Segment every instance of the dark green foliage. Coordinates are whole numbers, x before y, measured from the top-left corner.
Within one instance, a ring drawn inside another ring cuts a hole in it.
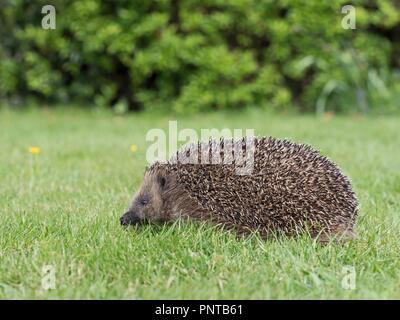
[[[2,0],[0,15],[0,98],[14,101],[24,97],[34,97],[50,102],[79,101],[103,106],[112,106],[121,113],[127,109],[172,110],[182,113],[249,106],[282,109],[294,104],[302,111],[348,110],[354,108],[366,113],[371,107],[400,108],[393,102],[400,89],[399,81],[393,70],[400,67],[400,4],[394,0],[352,1],[356,9],[357,22],[355,31],[342,29],[341,21],[344,16],[340,9],[348,2],[340,0],[325,1],[315,0],[218,0],[74,1],[51,1],[57,11],[55,30],[43,30],[41,9],[48,1]]]

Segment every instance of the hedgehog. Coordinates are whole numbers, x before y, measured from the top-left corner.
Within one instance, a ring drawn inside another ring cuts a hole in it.
[[[210,140],[205,142],[198,142],[182,148],[168,161],[156,161],[150,168],[146,167],[142,184],[132,199],[129,209],[120,219],[121,224],[125,226],[146,223],[164,224],[183,219],[189,219],[199,224],[208,221],[226,230],[233,230],[238,237],[247,236],[256,232],[265,240],[283,235],[290,237],[296,237],[304,232],[323,243],[348,240],[357,237],[354,227],[358,212],[358,202],[349,180],[341,171],[338,166],[310,146],[270,137],[253,137],[235,140],[231,139]],[[245,162],[239,155],[252,155],[248,158],[250,165],[247,169],[240,172]]]

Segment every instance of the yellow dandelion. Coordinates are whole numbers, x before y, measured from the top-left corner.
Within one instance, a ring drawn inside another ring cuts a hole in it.
[[[131,144],[130,149],[132,152],[136,152],[138,148],[136,145],[132,145]]]
[[[40,152],[40,148],[36,147],[30,147],[29,150],[30,153],[35,154],[39,154]]]

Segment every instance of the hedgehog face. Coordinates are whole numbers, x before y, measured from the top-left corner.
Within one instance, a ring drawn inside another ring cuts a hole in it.
[[[144,222],[161,223],[167,221],[164,212],[162,195],[164,187],[166,183],[166,178],[160,174],[157,174],[153,172],[146,171],[142,184],[132,200],[128,211],[121,217],[120,221],[122,225],[133,225]]]

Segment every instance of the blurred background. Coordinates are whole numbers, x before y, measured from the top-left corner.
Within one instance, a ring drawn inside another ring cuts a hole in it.
[[[391,113],[400,111],[400,2],[396,0],[322,1],[316,0],[198,0],[94,1],[62,1],[1,0],[0,21],[0,104],[20,108],[28,105],[53,106],[63,104],[80,106],[84,108],[91,106],[113,108],[116,113],[145,110],[191,114],[213,110],[242,109],[252,107],[274,111],[310,113]],[[42,9],[48,3],[56,8],[56,29],[42,29]],[[356,8],[356,29],[344,29],[342,7],[349,4]]]

